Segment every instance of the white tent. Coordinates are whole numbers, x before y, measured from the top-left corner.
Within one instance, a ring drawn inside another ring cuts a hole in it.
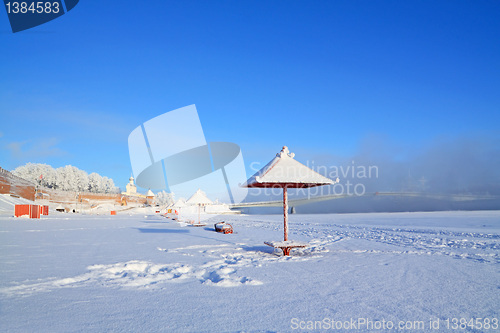
[[[201,222],[201,215],[200,217],[201,211],[201,206],[204,206],[213,204],[213,203],[206,195],[201,189],[198,189],[193,195],[190,199],[188,199],[186,203],[189,205],[197,205],[198,207],[198,225],[202,225]]]
[[[201,205],[199,206],[210,205],[214,203],[206,196],[206,195],[201,189],[198,189],[187,201],[186,203],[189,205]]]
[[[181,198],[179,199],[173,204],[171,208],[176,208],[174,209],[185,207],[187,206],[186,201],[184,198]]]

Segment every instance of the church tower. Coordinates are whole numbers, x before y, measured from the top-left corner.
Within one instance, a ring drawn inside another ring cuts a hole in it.
[[[131,195],[136,195],[137,193],[137,188],[135,184],[134,183],[134,179],[132,175],[129,179],[129,182],[126,186],[126,193],[124,194]]]

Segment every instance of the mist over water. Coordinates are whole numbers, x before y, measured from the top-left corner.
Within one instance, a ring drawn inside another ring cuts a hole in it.
[[[360,164],[370,163],[378,166],[380,171],[380,178],[368,185],[376,191],[401,191],[458,194],[485,194],[500,195],[500,140],[486,137],[464,137],[460,138],[437,138],[424,147],[404,147],[395,148],[373,139],[363,145],[359,155],[352,157]]]
[[[337,199],[296,206],[297,213],[365,212],[392,211],[474,210],[479,209],[500,209],[500,135],[495,134],[453,138],[447,137],[437,138],[426,144],[402,145],[381,136],[371,136],[363,140],[357,153],[352,156],[320,155],[309,155],[307,160],[303,158],[305,154],[296,157],[299,161],[331,179],[339,177],[340,183],[334,186],[325,186],[303,190],[289,190],[290,199],[326,195],[347,195],[349,198]],[[280,190],[260,191],[251,190],[246,201],[281,200]],[[419,193],[427,195],[443,195],[443,197],[404,197],[396,195],[384,197],[373,195],[378,192]],[[279,213],[282,209],[274,208],[253,208],[245,211],[252,213]],[[455,195],[466,195],[475,200],[456,200]],[[497,198],[485,199],[484,196],[497,196]]]

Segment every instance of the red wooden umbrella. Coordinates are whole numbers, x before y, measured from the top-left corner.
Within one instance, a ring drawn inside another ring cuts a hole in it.
[[[338,180],[334,181],[321,175],[313,170],[294,159],[294,154],[289,152],[288,148],[284,146],[274,159],[246,181],[242,186],[250,188],[283,188],[283,194],[284,230],[284,242],[288,241],[288,201],[287,188],[306,188],[325,185],[334,185]]]

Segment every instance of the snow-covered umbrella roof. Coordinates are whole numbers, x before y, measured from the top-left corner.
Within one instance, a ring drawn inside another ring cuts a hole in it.
[[[149,189],[146,195],[146,197],[154,197],[155,196],[153,192]]]
[[[294,154],[289,152],[288,148],[284,146],[279,154],[277,154],[275,158],[241,185],[242,187],[257,188],[279,187],[296,188],[305,188],[323,185],[332,185],[336,183],[330,179],[321,175],[313,170],[294,159]]]
[[[186,203],[190,205],[205,205],[214,203],[206,196],[206,194],[200,189],[198,189],[193,195],[192,197],[188,199]]]

